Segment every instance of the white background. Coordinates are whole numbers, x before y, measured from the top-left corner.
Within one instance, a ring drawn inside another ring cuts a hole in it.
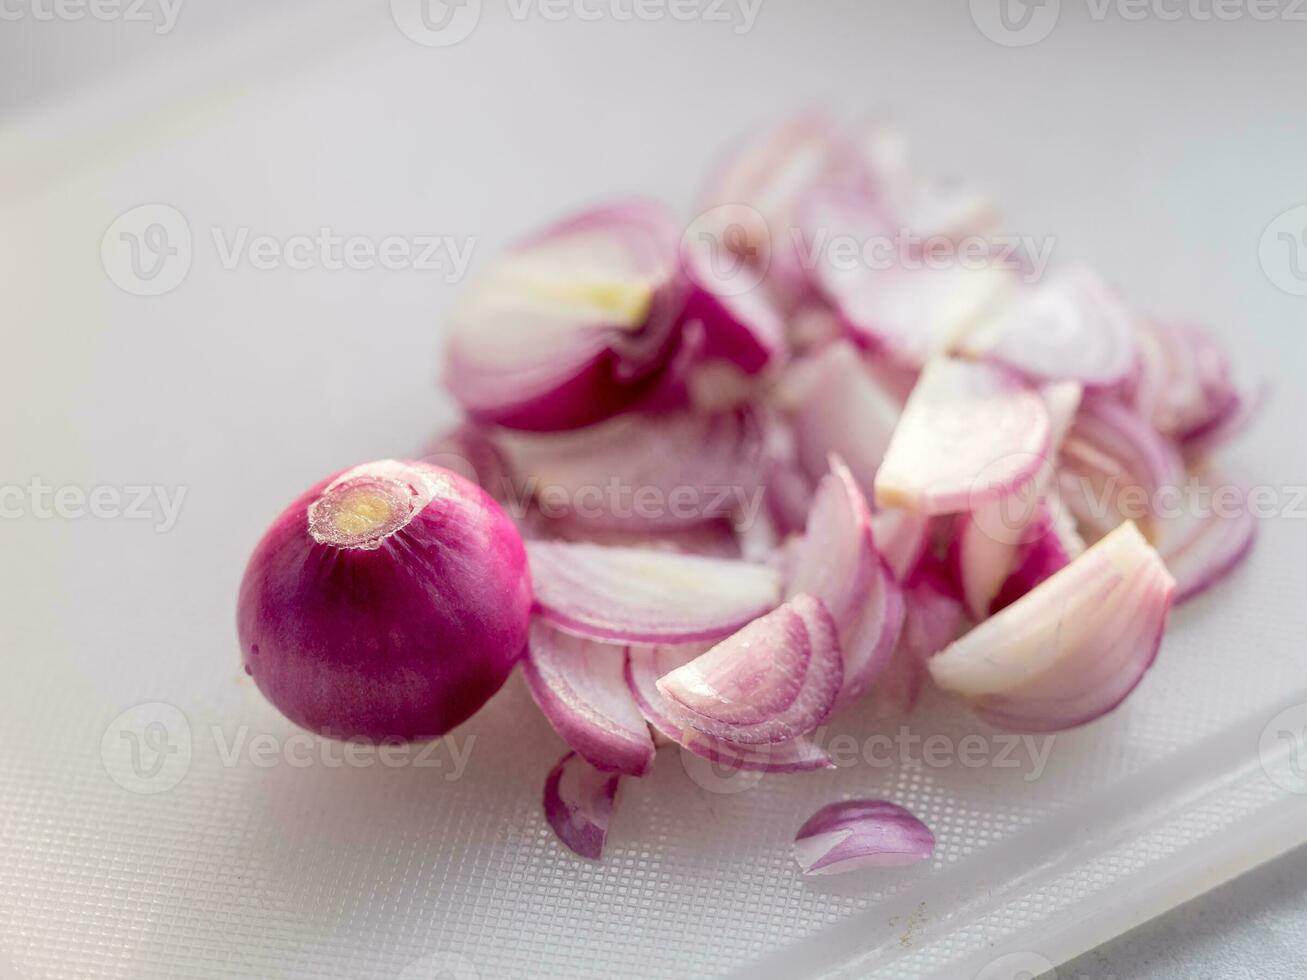
[[[240,908],[241,882],[224,874],[262,819],[293,840],[303,822],[328,821],[327,841],[346,852],[363,847],[359,824],[330,825],[331,787],[242,789],[221,845],[185,836],[194,815],[156,800],[109,794],[94,742],[121,709],[148,700],[182,704],[194,718],[256,701],[239,680],[231,618],[242,561],[262,527],[290,496],[324,474],[363,459],[409,452],[449,415],[435,388],[439,313],[458,287],[423,273],[218,270],[208,228],[311,234],[321,225],[367,236],[445,234],[475,239],[474,262],[482,262],[509,238],[582,201],[638,190],[688,209],[696,183],[723,144],[779,112],[815,103],[849,116],[887,110],[903,122],[924,160],[975,177],[996,194],[1013,233],[1055,237],[1054,261],[1091,260],[1141,309],[1208,321],[1257,368],[1304,365],[1307,300],[1278,290],[1259,261],[1259,239],[1276,215],[1307,201],[1307,124],[1300,101],[1306,22],[1093,19],[1084,5],[1065,3],[1053,34],[1028,48],[1006,48],[985,37],[962,4],[762,3],[755,28],[740,36],[726,23],[514,22],[488,9],[473,35],[452,48],[427,50],[398,34],[383,4],[186,3],[173,33],[157,37],[146,24],[19,20],[0,23],[0,283],[0,438],[5,484],[152,485],[186,489],[178,527],[161,536],[147,522],[25,519],[1,524],[0,639],[10,667],[0,731],[12,805],[1,812],[0,964],[35,975],[136,975],[182,959],[197,917],[174,917],[167,903],[210,875],[216,908]],[[1062,970],[1062,977],[1269,977],[1303,959],[1303,857],[1296,856]],[[148,301],[117,291],[99,268],[100,235],[115,215],[147,200],[177,206],[195,232],[196,258],[189,279],[169,295]],[[366,902],[323,861],[307,868],[309,881],[339,903],[317,913],[325,956],[332,917],[367,924]],[[1299,419],[1302,400],[1295,371],[1280,380],[1274,412]],[[257,105],[271,93],[297,110],[260,126]],[[191,141],[230,124],[233,139],[197,157]],[[225,962],[216,954],[194,959],[197,976]],[[222,941],[240,944],[240,919],[225,922]],[[123,934],[122,922],[157,924],[157,933]],[[359,142],[385,129],[384,156]],[[1261,454],[1299,450],[1263,437]],[[532,804],[536,785],[504,789]],[[1247,453],[1253,477],[1270,461]],[[139,872],[142,853],[161,863]]]

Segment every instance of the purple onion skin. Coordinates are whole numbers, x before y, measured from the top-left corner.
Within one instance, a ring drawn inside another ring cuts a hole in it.
[[[406,461],[396,465],[417,479],[436,479],[441,491],[371,550],[320,542],[309,529],[309,508],[338,476],[322,481],[298,498],[279,516],[253,551],[239,591],[238,632],[245,668],[265,696],[292,722],[326,737],[360,740],[420,740],[442,735],[470,717],[501,687],[525,648],[532,594],[525,551],[515,525],[482,489],[454,473],[425,463]]]

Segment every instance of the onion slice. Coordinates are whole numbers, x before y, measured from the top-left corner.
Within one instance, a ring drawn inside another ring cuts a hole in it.
[[[539,614],[564,632],[601,641],[651,644],[694,642],[722,638],[776,606],[780,600],[780,574],[773,568],[748,562],[640,549],[554,541],[528,541],[526,545]]]
[[[655,751],[648,727],[625,682],[625,648],[566,635],[537,619],[532,623],[524,674],[531,694],[552,726],[571,748],[597,769],[636,777],[646,775],[652,767]]]
[[[1158,542],[1159,552],[1177,583],[1176,603],[1188,601],[1222,580],[1242,562],[1250,552],[1256,537],[1256,519],[1241,488],[1238,505],[1232,512],[1223,503],[1219,510],[1215,501],[1206,506],[1187,500],[1183,516],[1169,519],[1162,523]],[[1209,489],[1217,485],[1217,480],[1207,477],[1200,480]]]
[[[849,800],[829,804],[821,808],[804,823],[796,834],[793,854],[805,875],[832,875],[872,867],[890,867],[910,865],[931,857],[935,849],[935,838],[929,829],[905,808],[886,801],[870,800]]]
[[[1005,609],[989,618],[928,662],[931,676],[940,687],[965,697],[978,714],[999,727],[1022,731],[1058,731],[1090,722],[1116,707],[1135,687],[1156,656],[1175,591],[1175,583],[1161,559],[1132,522],[1122,524],[1068,565]]]
[[[555,766],[548,776],[544,787],[543,807],[546,820],[564,845],[581,857],[598,860],[602,855],[609,824],[614,810],[621,776],[598,771],[575,752],[568,752]]]
[[[684,301],[676,261],[677,224],[661,206],[639,200],[596,208],[559,223],[498,259],[465,291],[450,314],[444,381],[474,420],[540,431],[587,425],[627,407],[647,393],[675,342],[674,327]]]
[[[972,331],[962,345],[969,353],[989,356],[1034,379],[1075,380],[1094,386],[1112,386],[1128,378],[1138,359],[1135,324],[1129,312],[1097,274],[1085,266],[1073,266],[1049,278]]]
[[[891,658],[902,625],[903,605],[900,588],[876,550],[869,508],[851,472],[836,455],[829,462],[830,471],[819,486],[804,535],[795,556],[786,594],[812,593],[824,602],[839,629],[839,643],[843,656],[843,684],[836,707],[852,702],[865,692]]]
[[[928,363],[908,401],[875,480],[876,503],[883,507],[899,506],[924,515],[961,512],[1008,494],[1032,478],[1043,464],[1052,436],[1048,407],[1039,392],[1025,385],[1010,372],[994,365],[943,358]]]
[[[532,494],[550,518],[568,520],[589,526],[622,530],[672,530],[725,518],[752,505],[761,490],[765,466],[765,416],[748,406],[716,412],[629,413],[593,426],[564,433],[502,435],[500,442],[522,489]]]
[[[688,752],[715,764],[738,770],[771,773],[789,773],[834,768],[834,763],[822,748],[806,736],[779,743],[744,745],[707,735],[682,725],[675,716],[676,710],[657,687],[658,678],[693,660],[703,652],[703,646],[632,646],[627,650],[626,679],[636,703],[657,734],[675,743]]]
[[[842,664],[834,621],[820,600],[802,593],[767,615],[761,617],[695,659],[663,676],[655,685],[668,700],[674,718],[701,733],[745,745],[784,742],[813,731],[829,714],[842,685]]]
[[[794,366],[786,378],[781,392],[794,428],[798,458],[810,480],[817,481],[826,473],[829,454],[836,453],[846,462],[866,495],[872,493],[875,475],[900,417],[900,404],[876,380],[849,341],[838,341]]]
[[[921,695],[927,673],[926,664],[929,658],[943,649],[959,636],[965,617],[964,607],[942,575],[924,565],[903,589],[904,613],[903,626],[893,657],[877,679],[872,690],[872,697],[880,709],[906,714],[914,708]]]

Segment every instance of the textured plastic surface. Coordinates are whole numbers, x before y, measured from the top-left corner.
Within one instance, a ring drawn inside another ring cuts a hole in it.
[[[833,774],[724,780],[663,750],[651,778],[626,782],[604,862],[585,864],[559,848],[539,814],[542,779],[563,749],[515,679],[479,718],[431,750],[346,756],[340,748],[296,736],[238,671],[231,616],[242,560],[263,526],[290,496],[327,472],[368,457],[408,452],[450,412],[430,392],[431,322],[454,288],[430,273],[223,268],[217,239],[249,234],[476,235],[487,252],[566,202],[637,185],[677,196],[702,164],[672,146],[575,173],[543,159],[523,187],[521,161],[542,134],[492,136],[494,112],[527,97],[522,80],[432,117],[431,58],[447,58],[446,86],[464,81],[471,49],[430,52],[382,30],[356,45],[307,33],[285,78],[252,58],[234,83],[224,72],[170,77],[151,111],[116,115],[100,103],[25,124],[0,147],[0,262],[7,271],[6,416],[24,423],[5,438],[14,473],[56,486],[184,489],[175,526],[151,503],[156,520],[23,518],[6,524],[3,625],[7,675],[0,692],[0,971],[28,977],[488,977],[743,976],[1010,977],[1071,956],[1307,837],[1307,796],[1288,739],[1307,719],[1276,712],[1307,700],[1301,564],[1307,541],[1303,516],[1268,519],[1251,563],[1222,589],[1179,612],[1157,666],[1125,708],[1102,722],[1052,740],[1043,767],[1022,743],[1010,749],[941,701],[911,719],[913,735],[981,736],[980,766],[932,765],[925,743],[909,749],[910,764],[875,765],[860,757],[873,728],[865,715],[840,719],[846,765]],[[795,828],[822,802],[853,795],[886,796],[913,809],[938,835],[937,857],[923,866],[829,880],[800,879],[788,851]],[[97,263],[101,238],[117,214],[149,201],[173,205],[188,219],[195,255],[184,283],[155,300],[118,291]],[[1230,459],[1257,483],[1284,490],[1307,474],[1301,393],[1281,387],[1264,421]],[[1307,370],[1302,344],[1266,326],[1281,377]],[[469,199],[449,188],[481,179],[497,189]],[[706,143],[720,127],[706,120],[694,132]],[[582,123],[558,139],[594,137]]]

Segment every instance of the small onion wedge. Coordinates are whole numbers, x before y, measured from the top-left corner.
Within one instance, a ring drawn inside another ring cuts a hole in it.
[[[675,717],[675,709],[657,687],[659,678],[703,653],[703,646],[633,646],[627,649],[626,679],[632,694],[648,722],[658,735],[675,743],[691,754],[730,769],[782,774],[833,768],[834,763],[818,744],[805,736],[779,743],[743,745],[704,734],[681,724]]]
[[[1133,317],[1103,280],[1087,266],[1075,266],[1055,274],[971,332],[962,345],[969,353],[985,355],[1009,366],[1034,379],[1073,380],[1103,388],[1125,381],[1135,367],[1138,355]]]
[[[638,777],[647,774],[652,767],[655,751],[648,727],[625,682],[625,647],[600,643],[564,634],[538,619],[532,623],[524,672],[531,695],[553,727],[569,746],[599,770]]]
[[[546,820],[564,845],[579,856],[593,860],[601,858],[620,783],[620,775],[598,771],[575,752],[568,752],[555,766],[546,779],[543,797],[543,807]]]
[[[926,366],[908,401],[875,480],[876,504],[885,507],[899,506],[925,516],[965,511],[1010,493],[1035,476],[1044,462],[1053,432],[1048,407],[1038,391],[1024,384],[1008,370],[992,365],[941,357]]]
[[[668,702],[675,720],[701,733],[744,745],[781,743],[813,731],[829,714],[841,689],[842,664],[834,621],[820,600],[803,593],[740,630],[705,653],[661,678],[656,685]]]
[[[567,633],[601,641],[650,644],[695,642],[723,638],[776,606],[780,600],[780,574],[771,567],[747,562],[641,549],[555,541],[530,541],[526,543],[539,615]]]
[[[867,503],[851,472],[836,455],[832,457],[809,514],[807,528],[796,552],[786,594],[810,593],[823,600],[837,625],[843,660],[843,684],[836,707],[855,701],[865,692],[891,658],[902,625],[903,605],[900,588],[877,551],[872,530],[872,519]]]
[[[1159,552],[1177,583],[1176,604],[1188,601],[1222,580],[1248,556],[1256,537],[1256,519],[1241,488],[1237,505],[1231,508],[1227,499],[1218,509],[1215,500],[1204,506],[1197,501],[1186,501],[1183,516],[1170,518],[1162,523],[1158,541]],[[1201,480],[1209,489],[1217,485],[1216,480],[1208,475]]]
[[[647,394],[675,344],[674,328],[684,300],[677,271],[677,227],[670,214],[654,203],[635,201],[595,208],[552,226],[496,261],[464,292],[449,316],[445,382],[474,420],[533,430],[565,429],[590,424],[625,408]]]
[[[1134,689],[1156,656],[1175,592],[1175,582],[1160,558],[1131,521],[1119,526],[1078,558],[1005,609],[989,618],[928,662],[935,684],[966,699],[979,715],[999,727],[1021,731],[1057,731],[1085,724],[1112,710]]]
[[[795,837],[794,855],[804,875],[831,875],[872,867],[892,867],[909,865],[931,858],[935,849],[935,838],[929,829],[905,808],[886,801],[868,800],[847,800],[826,805],[813,814],[800,828]]]

